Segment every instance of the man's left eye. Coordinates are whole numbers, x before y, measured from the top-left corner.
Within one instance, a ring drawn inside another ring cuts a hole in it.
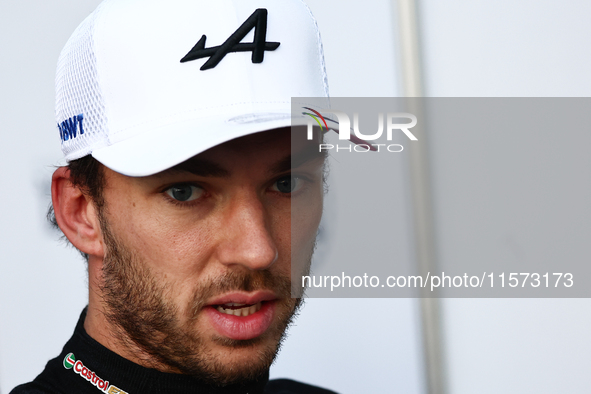
[[[203,194],[204,190],[198,186],[187,184],[181,185],[176,185],[170,188],[165,191],[169,196],[178,201],[182,202],[186,202],[195,200],[199,198]]]
[[[300,188],[302,182],[300,178],[290,176],[286,176],[280,178],[274,183],[272,188],[276,191],[278,191],[282,193],[287,194],[291,193]]]

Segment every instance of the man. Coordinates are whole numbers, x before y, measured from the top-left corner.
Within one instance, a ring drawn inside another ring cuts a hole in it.
[[[328,97],[320,36],[310,12],[301,1],[227,0],[106,0],[80,25],[66,45],[58,61],[56,114],[62,149],[69,164],[56,170],[52,179],[52,197],[55,222],[70,242],[88,259],[89,301],[72,336],[61,352],[33,382],[14,388],[13,393],[327,393],[331,391],[288,380],[268,381],[268,371],[300,300],[291,297],[291,265],[308,269],[322,210],[324,159],[302,133],[291,133],[291,96]]]

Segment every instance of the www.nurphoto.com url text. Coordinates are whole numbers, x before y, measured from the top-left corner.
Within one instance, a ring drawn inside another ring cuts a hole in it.
[[[565,287],[570,289],[574,284],[574,279],[572,273],[557,273],[553,272],[537,273],[503,273],[485,272],[479,276],[474,275],[470,276],[466,272],[462,275],[447,275],[443,272],[436,275],[429,273],[425,275],[389,276],[382,281],[379,277],[366,274],[354,276],[348,276],[344,272],[340,275],[326,275],[322,276],[312,275],[302,276],[302,287],[330,288],[332,290],[342,288],[382,288],[386,287],[395,288],[425,288],[434,291],[439,288],[506,288],[526,287],[533,288]]]

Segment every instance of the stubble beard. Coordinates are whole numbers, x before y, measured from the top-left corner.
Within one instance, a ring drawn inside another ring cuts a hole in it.
[[[274,360],[285,337],[285,332],[302,304],[301,298],[291,299],[290,278],[280,277],[266,270],[260,271],[241,270],[233,271],[206,283],[201,284],[194,289],[194,294],[186,310],[190,311],[189,319],[180,319],[181,311],[171,300],[172,284],[159,283],[139,257],[113,234],[101,210],[99,216],[106,251],[102,269],[103,281],[100,289],[106,312],[105,317],[112,327],[117,340],[128,350],[141,349],[140,363],[145,366],[161,370],[189,375],[212,386],[224,386],[258,380],[265,376]],[[278,297],[276,308],[278,318],[264,334],[251,340],[234,340],[218,336],[211,338],[208,346],[204,333],[197,331],[195,323],[207,300],[214,296],[231,291],[254,291],[260,289],[271,289]],[[247,362],[232,363],[219,357],[219,348],[227,350],[252,348],[252,355]],[[211,348],[211,342],[216,345],[218,355]]]

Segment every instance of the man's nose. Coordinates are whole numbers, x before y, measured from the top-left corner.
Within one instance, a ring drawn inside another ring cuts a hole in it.
[[[278,249],[272,234],[270,219],[263,203],[255,193],[249,194],[244,193],[239,197],[232,199],[224,215],[222,234],[217,253],[219,261],[227,265],[241,265],[253,270],[261,270],[269,268],[278,259]]]

